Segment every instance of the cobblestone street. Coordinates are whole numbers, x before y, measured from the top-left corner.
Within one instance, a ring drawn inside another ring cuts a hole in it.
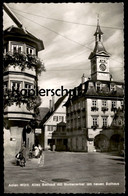
[[[4,184],[5,188],[5,193],[121,193],[125,192],[125,165],[124,158],[113,154],[103,153],[93,152],[95,153],[86,153],[64,152],[55,152],[45,151],[44,154],[45,159],[44,162],[44,166],[38,166],[38,159],[29,159],[26,164],[26,167],[15,166],[15,164],[8,161],[6,161],[5,166],[4,172],[5,180]]]

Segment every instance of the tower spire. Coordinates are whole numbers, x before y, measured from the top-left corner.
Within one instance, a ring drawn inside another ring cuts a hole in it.
[[[110,56],[107,52],[104,47],[102,38],[103,32],[101,31],[99,19],[99,14],[97,14],[97,23],[96,30],[94,34],[95,38],[95,46],[93,52],[92,51],[89,57],[89,59],[91,59],[95,56],[100,54],[99,53],[103,52],[108,56]]]
[[[102,37],[103,33],[101,30],[99,22],[99,14],[97,14],[97,26],[96,31],[94,35],[95,36],[95,40],[96,42],[100,41],[101,42],[102,41]]]

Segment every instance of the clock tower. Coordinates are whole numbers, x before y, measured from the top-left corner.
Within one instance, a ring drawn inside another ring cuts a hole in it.
[[[109,64],[109,59],[110,55],[105,49],[103,45],[103,41],[102,38],[103,32],[102,32],[99,24],[99,20],[98,18],[97,25],[97,26],[95,34],[94,33],[95,39],[95,46],[93,52],[92,51],[89,57],[89,58],[91,61],[91,79],[94,80],[103,80],[110,81]]]

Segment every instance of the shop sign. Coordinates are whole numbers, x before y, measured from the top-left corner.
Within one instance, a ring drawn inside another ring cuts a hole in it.
[[[36,134],[41,134],[42,133],[42,129],[36,128],[35,131]]]

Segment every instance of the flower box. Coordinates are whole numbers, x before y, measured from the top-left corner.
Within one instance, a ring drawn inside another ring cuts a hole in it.
[[[104,112],[108,111],[108,108],[106,107],[102,107],[101,111],[102,110]]]
[[[100,109],[95,106],[93,106],[92,108],[91,106],[91,111],[98,111]]]

